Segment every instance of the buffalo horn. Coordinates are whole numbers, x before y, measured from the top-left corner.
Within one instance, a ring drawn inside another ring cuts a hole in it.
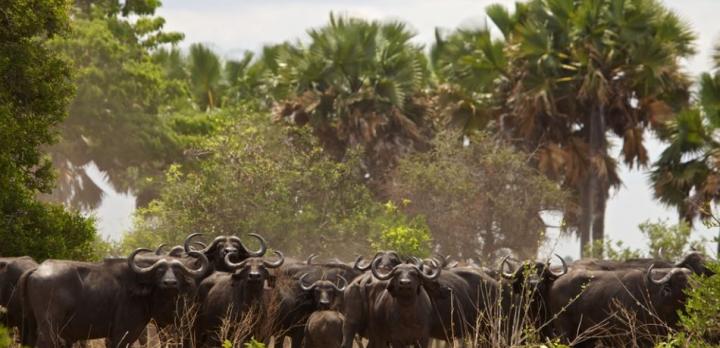
[[[318,255],[313,253],[306,259],[306,263],[307,265],[311,265],[313,264],[313,260],[318,257]]]
[[[135,258],[139,253],[146,252],[153,252],[152,250],[145,248],[139,248],[134,251],[128,258],[128,265],[135,273],[140,274],[147,274],[152,272],[163,263],[166,261],[162,260],[158,260],[152,265],[148,267],[142,267],[138,266],[135,262]]]
[[[237,263],[231,262],[230,258],[235,255],[231,253],[225,255],[224,260],[225,264],[230,268],[233,269],[237,269],[242,268],[246,265],[247,259]]]
[[[227,237],[223,236],[217,236],[210,245],[201,250],[196,250],[203,253],[207,253],[211,250],[215,248],[219,243],[227,239]],[[186,238],[184,242],[184,246],[185,252],[189,253],[192,250],[190,245],[195,244],[190,241],[195,237],[204,235],[201,233],[193,233]]]
[[[430,261],[432,267],[429,268],[434,268],[434,272],[429,274],[427,274],[420,269],[420,268],[416,266],[417,269],[422,277],[427,281],[431,281],[437,279],[440,275],[442,267],[440,267],[438,262],[434,259]]]
[[[553,254],[561,261],[562,265],[562,272],[559,273],[555,273],[551,271],[549,266],[549,264],[547,268],[549,273],[556,277],[559,277],[564,275],[567,274],[568,270],[568,267],[566,262],[562,257],[557,254]]]
[[[273,263],[263,260],[263,264],[268,268],[277,268],[281,266],[284,262],[284,256],[281,252],[277,250],[273,252],[278,256],[279,259]]]
[[[197,251],[191,251],[187,254],[191,257],[194,257],[200,260],[201,264],[198,269],[192,269],[184,265],[183,266],[183,270],[191,276],[197,278],[202,277],[206,273],[209,268],[209,260],[205,254]]]
[[[312,284],[308,286],[306,286],[304,282],[305,278],[310,274],[308,273],[304,273],[299,279],[299,283],[302,290],[306,291],[310,291],[314,289],[315,285],[315,283]]]
[[[257,234],[253,233],[251,233],[248,235],[255,238],[258,240],[260,244],[260,248],[256,251],[249,251],[245,245],[241,243],[241,244],[245,250],[248,250],[248,254],[252,257],[260,257],[264,256],[267,250],[267,247],[265,239],[261,236]]]
[[[500,264],[500,273],[504,279],[513,279],[514,275],[511,273],[506,273],[505,271],[505,267],[506,265],[512,269],[509,263],[508,264],[508,259],[511,255],[506,255],[502,260]]]
[[[387,274],[383,274],[378,271],[377,266],[381,260],[382,259],[377,257],[375,258],[374,258],[371,264],[371,271],[374,276],[378,279],[381,280],[387,280],[391,278],[395,269],[395,268]]]
[[[167,244],[163,243],[158,246],[155,251],[155,255],[161,255],[164,248]]]
[[[661,285],[669,281],[675,271],[675,269],[673,269],[660,279],[659,280],[655,280],[652,276],[652,272],[655,266],[653,262],[649,267],[647,271],[647,279],[651,282],[657,285]]]
[[[336,285],[338,284],[333,284],[333,286],[337,291],[342,292],[345,290],[348,282],[347,281],[343,276],[339,275],[338,276],[339,280],[341,280],[343,285],[341,286]]]

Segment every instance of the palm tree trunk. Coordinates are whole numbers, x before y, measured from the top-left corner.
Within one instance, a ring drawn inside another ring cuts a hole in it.
[[[603,162],[606,149],[605,142],[606,125],[604,111],[604,107],[602,104],[594,108],[590,119],[589,128],[590,162],[587,184],[588,184],[582,207],[583,211],[580,231],[581,233],[581,243],[586,243],[581,245],[581,257],[582,255],[582,250],[588,243],[592,244],[596,241],[602,241],[604,237],[604,200],[602,204],[598,205],[597,202],[604,199],[607,194],[601,194],[599,171],[596,164]],[[597,211],[598,206],[603,206],[600,213]],[[582,235],[587,235],[584,239]]]
[[[578,233],[580,236],[580,258],[592,256],[585,254],[585,250],[589,245],[591,240],[592,216],[591,212],[592,208],[591,197],[588,189],[590,185],[586,181],[579,190],[580,196],[581,211],[579,219]]]

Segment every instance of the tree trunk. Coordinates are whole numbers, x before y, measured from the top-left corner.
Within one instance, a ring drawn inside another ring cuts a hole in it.
[[[592,244],[597,240],[602,241],[604,237],[604,208],[602,208],[602,212],[598,215],[598,201],[603,200],[602,207],[604,205],[606,194],[601,193],[602,189],[608,190],[605,187],[601,188],[599,173],[597,166],[598,163],[603,163],[606,149],[605,143],[606,141],[605,135],[606,125],[603,105],[600,105],[592,110],[589,126],[590,167],[587,176],[587,182],[588,186],[586,190],[583,205],[581,232],[581,244],[583,241],[583,235],[587,234],[584,242]],[[586,244],[581,245],[582,250]]]
[[[586,255],[585,250],[591,240],[592,213],[590,213],[592,210],[591,198],[588,191],[589,185],[585,179],[585,182],[579,190],[581,210],[579,218],[578,234],[580,235],[580,257],[582,258],[592,256],[590,255]]]
[[[604,219],[606,208],[608,193],[609,188],[604,185],[602,187],[598,187],[598,191],[596,193],[596,202],[594,215],[592,227],[592,241],[604,241]]]

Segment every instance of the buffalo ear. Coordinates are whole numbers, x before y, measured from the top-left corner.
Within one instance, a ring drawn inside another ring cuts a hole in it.
[[[6,268],[7,264],[7,262],[5,261],[0,261],[0,270],[4,270]]]

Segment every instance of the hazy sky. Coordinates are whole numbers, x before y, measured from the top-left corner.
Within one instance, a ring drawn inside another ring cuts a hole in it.
[[[263,44],[304,38],[306,29],[323,25],[327,21],[330,11],[373,19],[399,19],[409,24],[418,34],[415,40],[428,46],[432,43],[435,27],[451,29],[463,25],[475,25],[485,23],[484,9],[488,4],[499,3],[510,7],[515,1],[501,0],[366,0],[359,1],[290,0],[165,0],[159,14],[167,20],[166,29],[185,33],[184,47],[197,41],[209,44],[226,57],[237,57],[245,50],[258,50]],[[637,227],[644,220],[669,219],[676,222],[677,214],[654,201],[648,183],[646,170],[628,170],[624,166],[620,174],[625,186],[612,194],[606,214],[606,235],[613,240],[621,240],[630,245],[641,247],[646,244]],[[716,19],[720,10],[720,0],[665,0],[664,2],[692,26],[698,36],[697,44],[698,54],[686,63],[687,70],[694,75],[710,69],[710,56],[712,45],[720,35],[720,22]],[[133,198],[113,193],[109,187],[110,192],[97,213],[100,221],[100,229],[104,235],[116,239],[130,227],[130,215],[134,207]],[[578,250],[576,238],[559,239],[552,237],[550,245],[562,255],[577,257]],[[663,147],[656,141],[650,140],[648,144],[651,159],[656,159]],[[697,233],[711,239],[715,232],[701,228]],[[558,231],[548,231],[551,236],[556,236]]]

